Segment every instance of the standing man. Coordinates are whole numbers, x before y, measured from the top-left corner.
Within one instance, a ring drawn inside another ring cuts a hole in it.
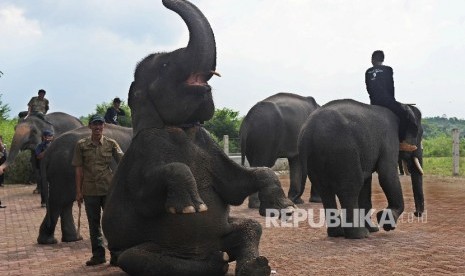
[[[125,116],[125,114],[124,110],[120,109],[121,100],[118,97],[113,99],[113,106],[107,109],[107,110],[104,117],[106,123],[118,125],[118,116]]]
[[[43,184],[45,184],[46,183],[42,183],[42,178],[40,168],[40,164],[45,155],[45,152],[54,138],[54,133],[50,130],[44,130],[42,134],[42,142],[35,148],[36,166],[37,187],[35,191],[32,193],[40,193],[41,197],[41,207],[46,207],[46,200],[48,196],[48,186]]]
[[[106,262],[105,255],[105,249],[103,246],[103,237],[101,229],[101,215],[105,204],[106,196],[110,186],[112,177],[112,171],[110,167],[113,157],[118,164],[124,154],[116,141],[103,135],[103,130],[105,126],[104,118],[99,115],[93,115],[89,121],[89,127],[91,130],[91,136],[78,141],[75,147],[72,164],[75,168],[76,176],[76,200],[80,208],[83,199],[85,206],[89,227],[90,236],[92,248],[92,257],[86,263],[87,266],[91,266],[101,264]],[[112,265],[112,258],[110,261]]]
[[[389,109],[396,114],[400,121],[399,128],[399,139],[400,143],[399,148],[400,151],[414,151],[418,148],[414,145],[409,144],[405,141],[408,122],[407,115],[408,115],[407,111],[402,107],[401,103],[397,102],[394,95],[394,90],[393,71],[391,67],[383,65],[384,59],[384,52],[380,50],[377,50],[373,52],[371,61],[373,66],[366,70],[365,77],[366,88],[370,97],[370,101],[372,105],[377,105],[385,107]]]
[[[32,97],[28,104],[28,115],[33,114],[45,115],[49,109],[49,102],[45,97],[46,91],[42,89],[41,88],[38,92],[38,96],[34,97]]]

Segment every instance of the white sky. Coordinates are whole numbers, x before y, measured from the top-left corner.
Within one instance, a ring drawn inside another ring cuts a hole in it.
[[[217,0],[193,0],[210,22],[217,40],[217,70],[224,77],[211,79],[217,109],[227,107],[240,112],[243,117],[256,102],[278,92],[290,92],[306,96],[313,96],[320,105],[335,99],[352,98],[368,104],[369,100],[364,83],[364,72],[369,67],[372,50],[383,49],[386,55],[385,64],[393,66],[397,100],[406,103],[416,103],[425,117],[442,116],[465,118],[465,0]],[[111,101],[116,95],[126,101],[136,63],[152,52],[171,51],[186,45],[188,40],[187,27],[178,15],[165,8],[159,0],[0,0],[0,70],[4,73],[0,78],[1,99],[11,107],[10,118],[27,109],[26,103],[42,88],[46,90],[52,111],[63,111],[79,117],[94,112],[96,104]]]

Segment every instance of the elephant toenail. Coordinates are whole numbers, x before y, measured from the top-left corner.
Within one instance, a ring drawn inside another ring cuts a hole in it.
[[[186,213],[184,214],[191,213],[195,213],[195,208],[192,206],[189,206],[185,207],[182,211],[182,213]]]
[[[207,208],[206,204],[200,204],[198,208],[199,213],[200,212],[203,212],[208,210],[208,206]]]
[[[172,214],[176,214],[176,209],[173,207],[169,207],[168,210],[168,212]]]

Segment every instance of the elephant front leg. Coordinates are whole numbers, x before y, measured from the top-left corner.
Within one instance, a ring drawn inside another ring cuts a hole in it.
[[[392,170],[386,169],[385,171],[379,170],[378,175],[380,184],[386,196],[388,203],[388,205],[386,209],[378,212],[377,215],[378,224],[386,231],[394,230],[396,227],[396,223],[399,217],[404,210],[404,204],[403,195],[399,179],[397,173],[397,168],[390,169]]]
[[[155,176],[147,176],[147,179],[156,179],[157,183],[159,182],[163,183],[166,193],[165,209],[169,212],[174,214],[177,213],[189,213],[202,212],[207,210],[207,207],[201,198],[199,194],[196,181],[189,167],[182,163],[171,163],[155,169]],[[154,190],[147,193],[147,197],[159,192]],[[147,200],[142,202],[149,202],[153,201],[147,198]]]
[[[236,270],[235,275],[242,276],[240,275],[253,276],[262,276],[270,275],[271,269],[266,258],[262,256],[259,256],[259,252],[258,248],[262,230],[261,225],[256,221],[249,219],[244,219],[230,218],[229,222],[231,223],[232,231],[223,238],[223,243],[226,251],[230,257],[230,261],[236,261]]]
[[[123,251],[118,257],[117,264],[121,269],[131,275],[148,275],[167,276],[171,275],[184,276],[215,276],[224,275],[228,270],[228,265],[229,257],[227,253],[218,251],[213,253],[207,258],[203,260],[189,259],[178,257],[168,254],[162,254],[163,249],[152,243],[148,242]]]

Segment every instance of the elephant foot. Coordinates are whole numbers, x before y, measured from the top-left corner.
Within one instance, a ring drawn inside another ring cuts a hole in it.
[[[390,231],[395,229],[396,227],[396,219],[393,214],[392,210],[388,209],[384,209],[386,210],[379,211],[377,214],[377,216],[378,224],[386,231]]]
[[[317,203],[321,203],[322,201],[321,197],[319,196],[314,196],[312,195],[309,200],[309,202]]]
[[[416,211],[414,213],[415,217],[422,217],[422,212]]]
[[[363,227],[348,227],[344,228],[344,237],[347,239],[358,239],[367,238],[369,235],[369,231],[367,228]]]
[[[236,275],[241,276],[267,276],[271,274],[271,269],[266,258],[262,256],[260,256],[256,258],[248,261],[241,265],[236,268]]]
[[[294,204],[302,204],[305,202],[300,198],[302,197],[297,197],[299,198],[291,198],[293,199],[289,198],[293,201]]]
[[[79,235],[79,236],[74,237],[72,238],[68,238],[62,237],[62,240],[60,241],[65,242],[74,242],[78,241],[83,240],[83,237]]]
[[[327,230],[328,237],[344,237],[344,232],[343,228],[339,226],[340,227],[328,227]]]
[[[58,242],[57,239],[52,236],[45,237],[39,236],[37,240],[38,244],[45,244],[43,245],[50,244],[56,244]]]

